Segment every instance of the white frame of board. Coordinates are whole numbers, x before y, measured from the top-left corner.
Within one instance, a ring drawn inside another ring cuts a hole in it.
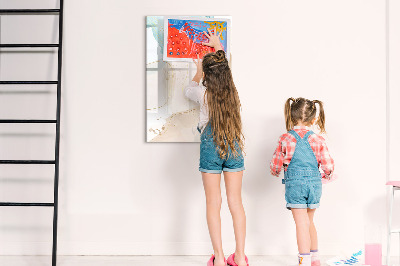
[[[168,19],[180,19],[189,20],[208,21],[226,21],[227,23],[227,45],[225,53],[228,60],[229,62],[230,54],[230,46],[231,24],[231,20],[227,18],[218,18],[220,17],[216,16],[213,18],[208,18],[204,17],[204,18],[185,16],[165,16],[164,19],[164,42],[163,57],[163,61],[176,62],[193,62],[193,60],[188,58],[168,58],[167,55],[167,49],[168,33],[167,35],[168,27]]]

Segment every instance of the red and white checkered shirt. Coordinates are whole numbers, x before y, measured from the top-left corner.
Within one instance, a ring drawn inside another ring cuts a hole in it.
[[[281,135],[278,142],[278,146],[275,151],[272,159],[270,165],[271,174],[275,176],[279,176],[283,166],[285,170],[289,164],[294,153],[297,141],[293,135],[289,133],[284,133],[286,134]],[[330,155],[324,138],[322,136],[315,134],[311,134],[308,139],[310,145],[315,155],[318,162],[318,165],[322,171],[322,178],[331,179],[334,169],[334,161]],[[302,138],[311,128],[304,126],[296,126],[292,129]]]

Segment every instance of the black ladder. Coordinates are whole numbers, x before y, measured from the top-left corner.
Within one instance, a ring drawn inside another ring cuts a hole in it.
[[[57,80],[49,81],[0,81],[0,85],[5,84],[53,84],[57,86],[57,97],[56,120],[25,119],[0,119],[0,123],[24,123],[28,124],[35,123],[54,123],[56,126],[55,147],[54,154],[54,160],[0,160],[0,164],[54,164],[54,195],[53,202],[38,202],[34,203],[18,202],[0,202],[0,206],[12,206],[35,207],[53,207],[53,228],[52,251],[52,266],[56,266],[57,258],[57,230],[58,208],[58,196],[59,174],[59,158],[60,136],[60,121],[61,99],[61,81],[62,59],[63,7],[63,0],[60,1],[59,9],[0,9],[0,15],[11,15],[15,14],[20,15],[38,15],[51,14],[59,16],[59,23],[58,27],[59,33],[59,39],[57,44],[0,44],[0,48],[40,48],[49,47],[58,48],[58,63]]]

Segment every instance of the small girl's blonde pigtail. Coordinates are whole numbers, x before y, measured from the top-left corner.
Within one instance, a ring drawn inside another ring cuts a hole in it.
[[[325,126],[325,117],[323,105],[323,102],[322,102],[318,100],[314,100],[313,102],[314,106],[316,104],[318,104],[320,109],[319,112],[317,123],[318,126],[321,132],[322,133],[326,133]]]
[[[293,102],[296,100],[292,98],[288,98],[285,104],[285,111],[284,109],[285,119],[286,127],[287,131],[288,131],[292,130],[293,126],[293,123],[291,113],[291,101]]]

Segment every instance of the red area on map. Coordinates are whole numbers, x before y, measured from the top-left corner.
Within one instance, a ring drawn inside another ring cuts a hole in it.
[[[197,54],[201,59],[205,54],[216,51],[215,49],[208,46],[193,42],[193,40],[189,38],[186,32],[194,31],[188,27],[186,27],[181,31],[177,29],[172,27],[168,27],[168,31],[167,56],[171,58],[197,58]],[[196,33],[195,37],[203,42],[207,42],[208,38],[202,33],[199,37]]]

